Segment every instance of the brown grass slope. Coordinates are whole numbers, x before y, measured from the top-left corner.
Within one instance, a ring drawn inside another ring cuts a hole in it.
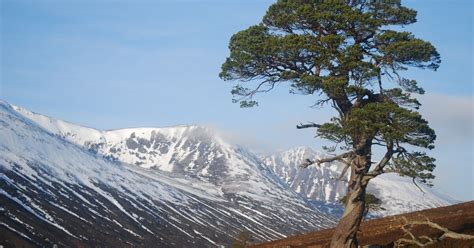
[[[410,238],[401,228],[407,222],[420,221],[424,221],[428,220],[457,233],[474,234],[474,201],[470,201],[464,203],[443,207],[414,212],[377,219],[363,222],[358,235],[360,245],[376,245],[392,247],[393,242],[401,238]],[[314,232],[251,246],[255,248],[294,247],[302,247],[321,248],[328,247],[334,229],[328,229],[320,231]],[[430,247],[474,247],[473,241],[461,241],[448,238]],[[421,226],[417,225],[411,231],[415,236],[426,235],[430,237],[436,237],[442,235],[442,232],[426,225]]]

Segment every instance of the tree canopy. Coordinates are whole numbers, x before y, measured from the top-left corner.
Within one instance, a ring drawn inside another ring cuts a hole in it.
[[[429,126],[427,122],[417,111],[421,104],[412,95],[425,93],[416,80],[403,77],[401,73],[411,67],[436,70],[441,62],[440,56],[433,45],[396,26],[404,26],[416,22],[416,11],[403,6],[398,1],[332,1],[310,0],[279,0],[268,9],[261,22],[233,35],[229,45],[230,55],[223,64],[220,77],[225,80],[238,80],[243,82],[235,85],[232,91],[234,102],[239,102],[241,107],[251,107],[258,104],[254,97],[257,93],[266,92],[281,84],[288,84],[291,93],[312,94],[318,95],[317,104],[327,104],[335,108],[340,114],[326,123],[316,124],[318,136],[334,142],[339,147],[352,153],[371,145],[378,145],[386,148],[386,153],[383,159],[363,175],[368,180],[384,172],[395,172],[401,175],[415,178],[427,184],[433,177],[434,159],[418,148],[434,149],[435,132]],[[350,158],[352,154],[347,154],[342,158]]]

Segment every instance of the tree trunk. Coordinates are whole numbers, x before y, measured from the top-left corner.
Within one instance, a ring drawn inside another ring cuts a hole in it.
[[[360,154],[357,154],[351,165],[351,178],[348,187],[347,200],[344,213],[335,229],[331,242],[330,248],[354,248],[358,247],[358,244],[356,236],[365,211],[365,202],[366,184],[362,182],[363,175],[367,172],[370,167],[370,163],[371,155],[370,146],[366,146]]]

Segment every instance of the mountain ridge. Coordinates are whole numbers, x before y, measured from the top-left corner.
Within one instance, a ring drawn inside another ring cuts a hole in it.
[[[54,245],[75,246],[79,244],[120,246],[129,245],[170,247],[181,246],[203,247],[229,245],[233,238],[243,229],[251,231],[257,240],[269,240],[308,230],[314,230],[333,225],[335,220],[314,209],[301,197],[276,180],[253,170],[246,185],[234,177],[228,177],[230,183],[218,185],[200,178],[178,177],[153,169],[149,169],[109,160],[91,152],[47,130],[21,115],[8,105],[0,102],[0,185],[0,205],[4,206],[0,211],[0,239],[6,243],[15,240],[38,246],[49,246]],[[249,158],[234,166],[245,166],[252,168],[251,164],[244,165]],[[245,155],[231,154],[239,158]]]

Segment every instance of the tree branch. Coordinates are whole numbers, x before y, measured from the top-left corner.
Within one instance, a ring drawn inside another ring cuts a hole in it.
[[[310,122],[311,123],[305,124],[300,123],[300,124],[296,126],[297,129],[312,128],[320,128],[322,125]]]
[[[413,184],[424,194],[425,193],[421,187],[417,184],[415,179],[417,178],[413,177],[412,180]]]
[[[338,176],[340,177],[335,178],[331,178],[336,180],[339,181],[346,181],[347,183],[347,180],[343,180],[343,178],[347,173],[347,172],[350,167],[350,161],[348,161],[345,165],[345,166],[342,171],[340,175]]]
[[[385,166],[388,164],[394,153],[393,146],[393,142],[391,141],[389,142],[387,142],[387,150],[384,156],[378,163],[374,168],[373,170],[369,172],[365,175],[363,180],[367,183],[370,180],[381,174],[385,173],[384,170]]]
[[[323,158],[315,160],[306,159],[305,162],[299,167],[306,168],[313,164],[317,164],[315,165],[319,166],[323,163],[331,162],[336,161],[340,161],[346,164],[351,164],[344,160],[344,158],[348,157],[354,153],[354,151],[350,151],[345,153],[331,157]]]

